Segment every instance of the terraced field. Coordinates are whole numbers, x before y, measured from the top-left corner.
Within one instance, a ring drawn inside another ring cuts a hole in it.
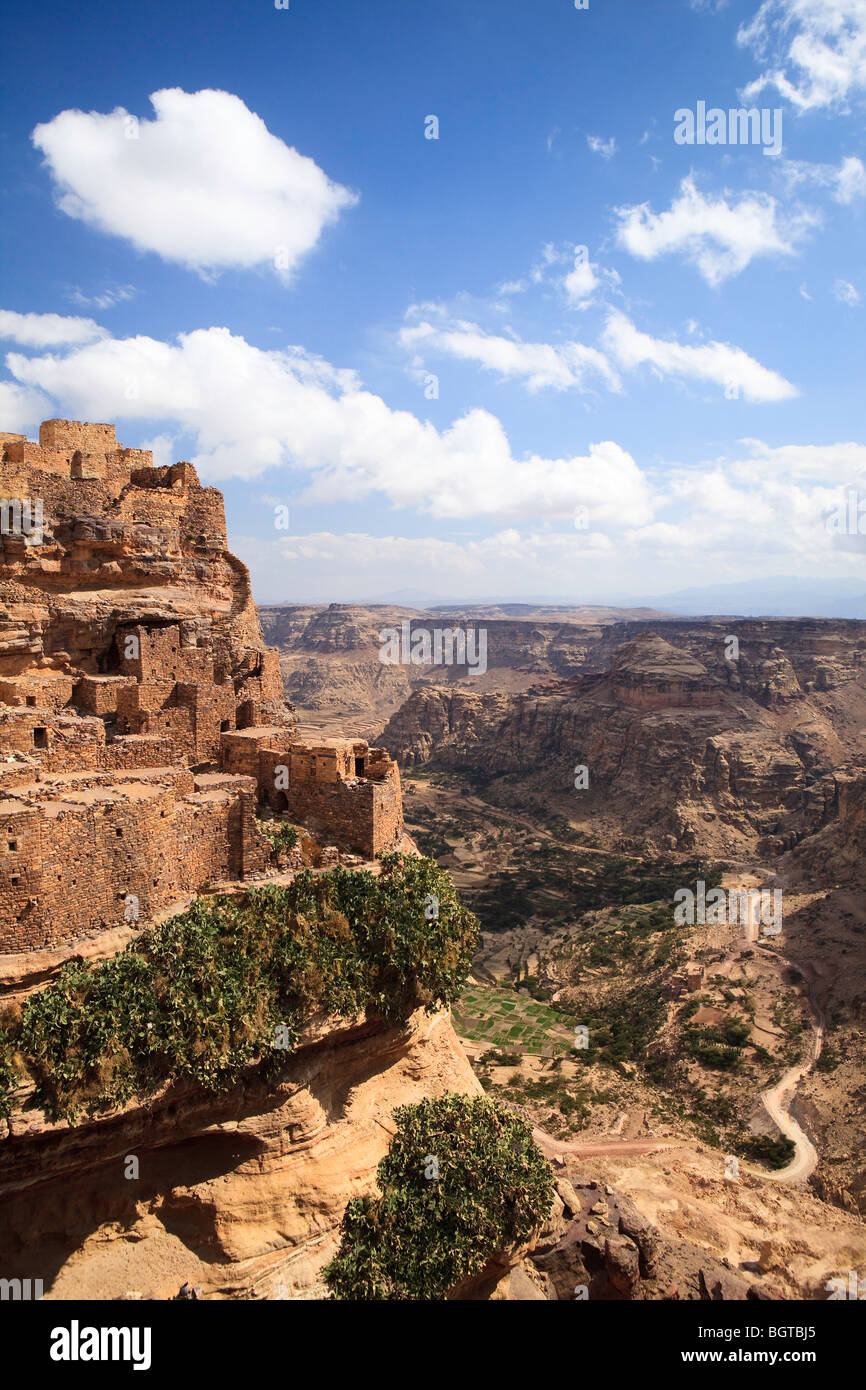
[[[455,1026],[460,1037],[468,1041],[504,1048],[511,1052],[539,1055],[564,1055],[572,1049],[573,1033],[553,1008],[505,987],[488,987],[469,984],[452,1010]]]

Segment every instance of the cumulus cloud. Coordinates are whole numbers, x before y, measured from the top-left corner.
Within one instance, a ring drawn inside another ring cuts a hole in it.
[[[756,192],[744,194],[735,202],[727,192],[717,198],[705,197],[696,186],[693,176],[686,176],[669,209],[656,215],[646,203],[616,209],[618,242],[635,257],[650,261],[667,254],[681,254],[696,267],[707,283],[714,287],[743,271],[756,257],[791,256],[810,229],[820,221],[816,213],[801,210],[784,215],[774,197]]]
[[[725,467],[738,479],[750,482],[759,477],[777,482],[786,480],[809,481],[823,484],[848,483],[860,476],[866,478],[866,446],[852,441],[830,445],[788,445],[772,447],[757,439],[746,438],[740,441],[747,451],[745,458],[727,461]]]
[[[0,384],[0,419],[4,431],[25,434],[33,430],[35,424],[52,416],[51,400],[37,389],[25,386],[15,382],[2,380]]]
[[[0,383],[0,416],[7,428],[31,431],[37,420],[59,414],[104,420],[134,421],[137,444],[151,420],[151,442],[162,459],[176,457],[175,440],[193,440],[193,458],[205,480],[251,479],[280,466],[280,490],[290,481],[293,515],[304,502],[345,503],[369,497],[437,519],[476,517],[494,533],[466,538],[314,534],[250,542],[249,558],[259,590],[281,598],[318,583],[317,597],[334,598],[334,566],[339,565],[341,583],[368,594],[413,581],[436,593],[443,573],[469,580],[477,591],[511,592],[517,572],[524,592],[621,592],[625,583],[644,589],[650,571],[657,586],[681,587],[689,565],[696,579],[705,563],[708,536],[720,571],[735,579],[745,557],[753,567],[757,544],[764,567],[796,559],[813,572],[842,572],[858,559],[839,547],[823,523],[829,510],[866,479],[866,444],[769,446],[757,440],[742,441],[742,454],[689,467],[669,465],[648,470],[613,440],[593,443],[579,456],[515,456],[501,422],[487,410],[471,410],[442,430],[406,411],[392,410],[349,372],[297,348],[259,350],[223,328],[209,328],[164,343],[151,338],[101,339],[55,351],[9,353],[6,362],[15,380]],[[775,377],[735,349],[715,343],[687,347],[640,334],[622,314],[612,314],[605,332],[625,365],[720,382],[738,370],[742,389],[756,399],[773,399]],[[575,508],[586,516],[578,528]]]
[[[403,328],[400,334],[401,346],[414,350],[423,349],[474,362],[506,379],[522,377],[531,393],[548,388],[560,390],[585,387],[588,377],[600,378],[609,390],[619,390],[620,382],[604,354],[596,349],[575,341],[558,344],[525,342],[515,336],[511,338],[487,333],[474,324],[459,321],[453,325],[439,326],[426,322]]]
[[[28,348],[48,348],[84,344],[107,336],[106,330],[90,319],[53,313],[20,313],[9,310],[0,310],[0,341],[11,341]]]
[[[285,281],[302,256],[315,246],[324,227],[357,200],[354,194],[327,177],[315,162],[280,140],[235,94],[208,89],[191,94],[176,88],[159,90],[150,96],[156,119],[140,121],[121,107],[109,114],[68,110],[34,129],[32,141],[45,157],[61,211],[95,228],[127,240],[137,249],[209,275],[229,267],[247,268],[270,265]]]
[[[685,345],[670,340],[655,338],[639,331],[623,313],[610,311],[601,340],[612,357],[623,370],[633,370],[646,363],[661,376],[671,375],[711,382],[753,401],[777,401],[798,395],[794,386],[777,373],[763,366],[740,348],[714,341],[697,346]]]
[[[441,431],[407,411],[392,410],[379,396],[363,389],[353,372],[340,370],[296,347],[282,351],[258,349],[222,327],[182,334],[173,344],[144,337],[102,340],[61,355],[9,353],[6,364],[20,385],[62,400],[64,411],[79,418],[151,420],[198,441],[194,461],[208,480],[256,477],[272,466],[287,466],[309,474],[306,500],[345,501],[381,493],[396,507],[414,507],[435,517],[491,516],[568,516],[577,505],[587,505],[603,524],[617,528],[649,521],[653,507],[651,486],[631,455],[612,440],[591,444],[586,455],[515,458],[500,420],[485,409],[472,409]]]
[[[748,101],[768,88],[773,88],[801,111],[843,105],[851,97],[866,89],[866,8],[862,0],[764,0],[753,19],[739,28],[737,43],[751,50],[758,60],[767,65],[761,75],[745,88],[743,95]]]

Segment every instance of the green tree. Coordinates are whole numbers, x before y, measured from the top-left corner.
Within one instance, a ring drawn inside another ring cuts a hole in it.
[[[546,1218],[552,1203],[553,1183],[550,1169],[525,1120],[486,1098],[448,1094],[395,1110],[397,1132],[377,1171],[380,1196],[353,1199],[343,1216],[341,1248],[323,1273],[333,1298],[361,1300],[440,1300],[464,1278],[480,1273],[493,1253],[523,1243]]]

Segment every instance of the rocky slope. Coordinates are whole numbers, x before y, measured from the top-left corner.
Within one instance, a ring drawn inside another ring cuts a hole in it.
[[[603,624],[617,610],[599,609],[521,611],[513,616],[501,609],[419,610],[397,606],[332,604],[325,608],[317,605],[285,605],[260,608],[259,613],[266,640],[278,648],[286,693],[306,722],[321,726],[339,723],[348,713],[365,734],[376,733],[414,690],[439,683],[480,691],[520,691],[547,679],[571,675],[580,669]],[[380,631],[399,628],[407,622],[411,634],[455,627],[486,632],[487,670],[473,671],[464,666],[387,665],[380,660]]]
[[[809,623],[799,645],[794,624],[739,623],[739,658],[725,659],[726,625],[667,623],[658,632],[625,625],[619,644],[608,628],[573,679],[546,692],[512,695],[435,688],[417,691],[390,720],[381,739],[402,764],[466,770],[486,778],[504,778],[501,795],[553,797],[578,820],[590,822],[595,834],[638,836],[661,848],[710,850],[719,854],[779,854],[836,818],[848,784],[846,770],[866,761],[866,623]],[[575,791],[575,768],[587,768],[588,787]]]

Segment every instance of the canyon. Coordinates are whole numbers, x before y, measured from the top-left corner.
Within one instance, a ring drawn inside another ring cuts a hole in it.
[[[0,1115],[0,1279],[42,1281],[49,1299],[240,1299],[322,1299],[348,1202],[372,1194],[395,1131],[395,1109],[451,1093],[489,1097],[529,1121],[556,1180],[551,1211],[528,1244],[494,1252],[481,1272],[451,1289],[453,1299],[823,1299],[831,1282],[866,1262],[864,850],[866,839],[866,624],[855,620],[700,618],[606,608],[503,605],[429,610],[358,604],[255,606],[246,567],[229,551],[222,497],[183,462],[159,469],[146,451],[121,446],[111,425],[51,420],[38,438],[0,434],[0,490],[6,499],[0,557],[0,1023],[11,1040],[6,1115]],[[229,921],[249,894],[348,872],[386,885],[390,862],[422,854],[447,874],[482,926],[469,978],[450,1009],[413,1006],[399,1022],[371,1005],[356,1013],[314,1007],[276,1070],[252,1058],[222,1090],[167,1073],[146,1093],[111,1093],[115,1063],[99,1058],[93,1074],[109,1097],[76,1114],[50,1113],[19,1028],[41,998],[75,1010],[98,972],[151,940],[215,906]],[[709,877],[730,894],[767,888],[783,895],[783,934],[770,940],[753,920],[675,925],[674,891]],[[487,668],[382,660],[382,632],[407,629],[439,653],[443,631],[484,632]]]

